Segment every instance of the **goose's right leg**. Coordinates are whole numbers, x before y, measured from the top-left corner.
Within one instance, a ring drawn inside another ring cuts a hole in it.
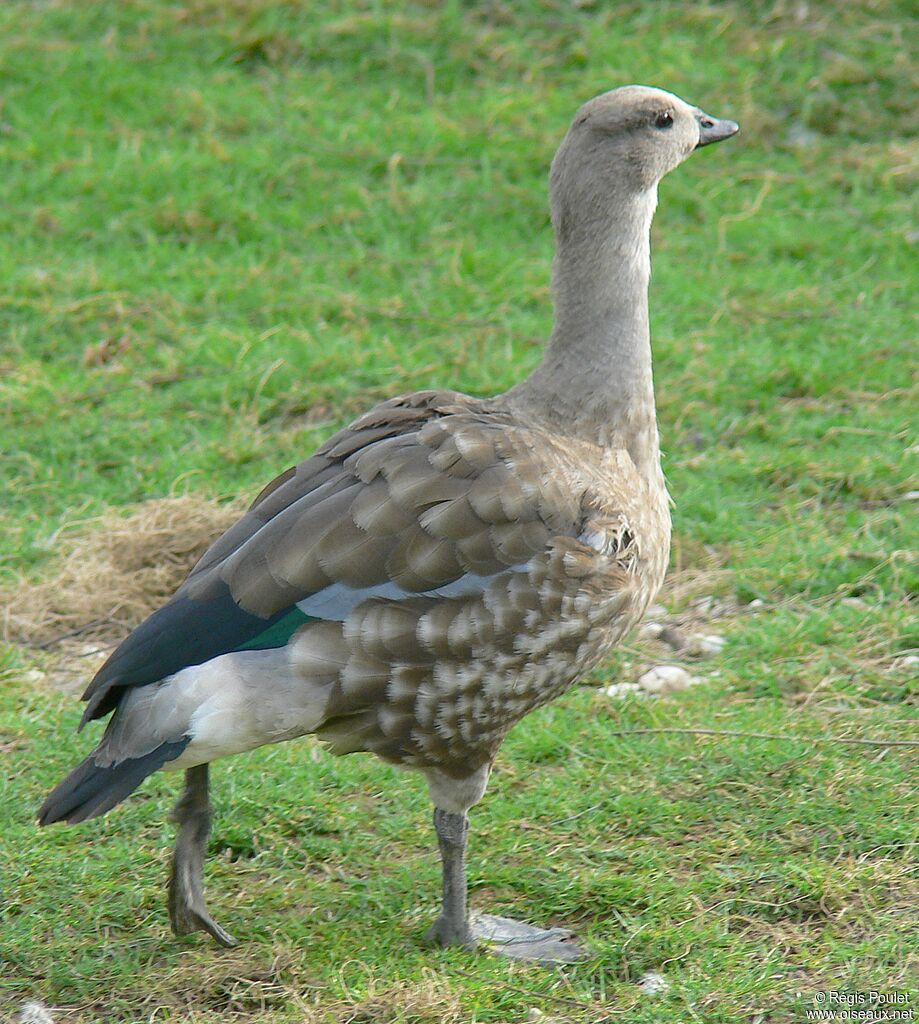
[[[220,944],[227,947],[235,946],[238,942],[210,916],[206,906],[203,890],[203,868],[212,816],[209,794],[209,769],[207,763],[186,769],[184,792],[174,808],[172,819],[179,825],[169,885],[169,912],[173,931],[179,936],[199,929],[207,932]]]

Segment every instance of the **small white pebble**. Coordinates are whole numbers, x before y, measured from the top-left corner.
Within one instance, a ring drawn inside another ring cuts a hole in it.
[[[544,1019],[545,1016],[542,1010],[536,1007],[529,1007],[527,1014],[527,1021],[536,1021]]]
[[[660,972],[650,971],[644,974],[637,983],[642,992],[647,996],[657,996],[669,990],[670,984]]]
[[[646,693],[641,687],[634,683],[617,683],[603,688],[602,692],[607,696],[615,698],[620,698],[632,695],[646,695]]]
[[[901,496],[901,500],[908,501],[915,501],[919,500],[919,490],[912,490],[906,492]]]
[[[895,667],[905,669],[914,669],[919,668],[919,655],[907,655],[897,659],[894,663]]]
[[[54,1024],[54,1019],[46,1007],[40,1002],[31,1001],[22,1005],[20,1012],[20,1024]]]
[[[765,607],[765,602],[761,599],[757,598],[749,602],[746,606],[748,610],[753,611],[757,610],[761,608]]]
[[[29,669],[22,673],[22,680],[27,683],[39,683],[46,679],[46,673],[38,669]]]
[[[668,613],[667,609],[663,606],[659,604],[653,604],[646,610],[646,614],[649,619],[658,619],[666,617]]]
[[[711,634],[706,635],[698,634],[691,637],[688,644],[688,653],[700,657],[708,657],[719,654],[725,645],[725,638],[719,635]]]
[[[681,667],[672,665],[660,665],[653,668],[641,676],[638,681],[638,685],[648,693],[659,694],[666,694],[682,691],[698,683],[700,680]]]
[[[639,636],[644,639],[658,639],[665,628],[661,623],[654,621],[647,621],[639,628]]]
[[[842,599],[840,603],[846,606],[858,609],[866,609],[868,606],[864,600],[856,597],[847,597]]]

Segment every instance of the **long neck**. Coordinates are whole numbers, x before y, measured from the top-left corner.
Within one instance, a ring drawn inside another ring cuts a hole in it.
[[[623,201],[594,219],[557,224],[557,250],[554,265],[555,325],[542,362],[527,379],[510,392],[511,397],[567,432],[602,445],[627,448],[638,469],[647,473],[660,464],[653,389],[648,311],[648,290],[650,275],[650,226],[656,204],[656,189]]]

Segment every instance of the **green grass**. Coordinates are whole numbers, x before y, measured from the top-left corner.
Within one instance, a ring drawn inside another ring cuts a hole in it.
[[[172,832],[164,822],[176,781],[159,776],[109,818],[77,829],[36,830],[32,810],[91,740],[73,735],[79,702],[33,680],[50,655],[8,646],[0,702],[0,1013],[40,997],[61,1021],[520,1022],[534,1006],[558,1022],[800,1021],[818,989],[917,991],[916,748],[816,742],[815,737],[915,739],[917,688],[903,657],[915,648],[915,502],[914,384],[918,71],[906,42],[919,30],[909,3],[590,3],[508,0],[477,4],[311,4],[294,0],[86,0],[81,4],[9,2],[0,7],[0,415],[2,419],[0,574],[53,577],[58,530],[93,514],[170,494],[247,495],[380,396],[437,384],[483,394],[508,386],[534,365],[551,320],[545,171],[572,113],[587,96],[628,80],[659,84],[743,125],[739,139],[699,154],[664,182],[654,232],[653,327],[660,416],[674,510],[676,590],[661,595],[673,618],[704,619],[691,597],[715,593],[728,613],[703,625],[729,638],[722,654],[695,667],[705,685],[661,701],[613,700],[589,684],[526,720],[507,741],[489,794],[474,814],[471,872],[476,905],[576,927],[596,956],[579,968],[552,971],[420,946],[439,888],[427,799],[419,781],[363,757],[334,760],[303,741],[220,764],[209,890],[214,914],[245,942],[233,952],[169,933],[162,890]],[[590,683],[629,679],[664,650],[632,641]],[[785,739],[623,731],[678,727],[780,735]],[[662,971],[672,988],[652,1000],[635,983],[647,970]]]

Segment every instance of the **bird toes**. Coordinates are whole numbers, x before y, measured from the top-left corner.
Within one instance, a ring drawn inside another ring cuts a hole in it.
[[[236,939],[212,918],[206,910],[192,910],[198,928],[207,932],[219,944],[227,948],[235,947],[239,943]]]
[[[202,906],[197,907],[189,905],[185,905],[177,908],[169,914],[173,930],[176,935],[183,935],[198,930],[206,931],[217,943],[227,948],[231,948],[237,945],[238,941],[212,918],[207,909]]]
[[[197,930],[204,930],[220,945],[230,948],[238,944],[237,940],[211,917],[200,891],[188,891],[174,878],[170,884],[169,895],[169,916],[173,932],[177,935],[185,935]]]
[[[483,914],[472,914],[471,931],[480,946],[497,955],[544,964],[573,963],[586,959],[588,955],[569,930],[561,928],[542,929],[513,919]]]

